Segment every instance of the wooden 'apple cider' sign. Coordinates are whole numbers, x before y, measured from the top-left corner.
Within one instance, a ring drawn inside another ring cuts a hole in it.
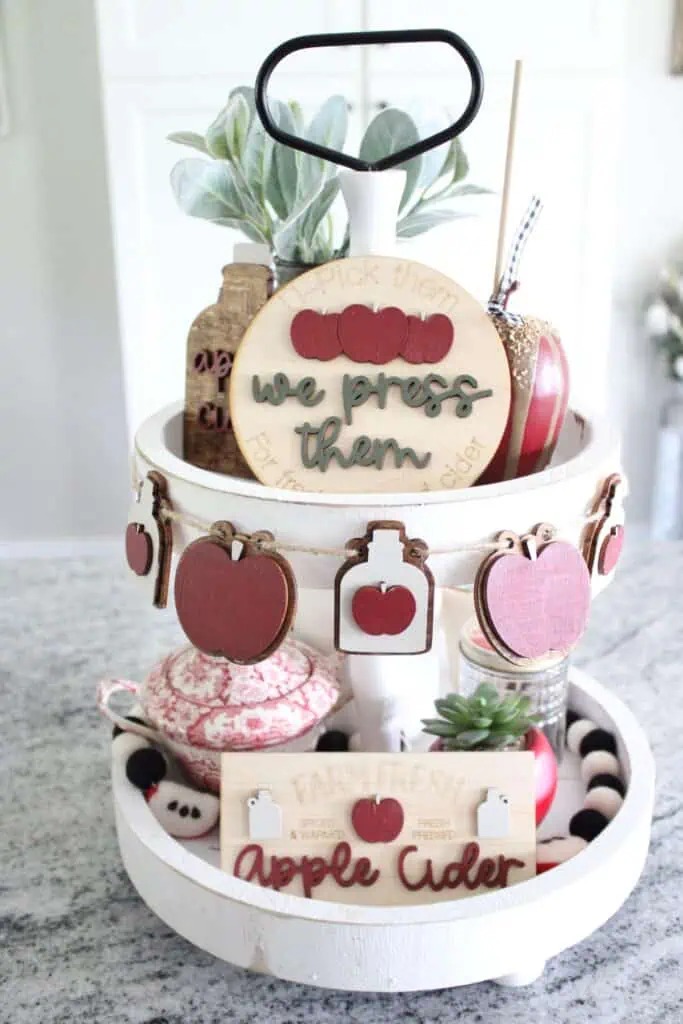
[[[242,452],[256,476],[266,485],[301,491],[350,492],[428,491],[466,487],[479,477],[501,442],[510,406],[509,368],[503,345],[484,309],[454,281],[429,267],[402,259],[369,256],[333,261],[303,275],[273,296],[248,329],[237,354],[230,380],[230,402],[234,429]]]
[[[217,302],[200,313],[189,330],[187,345],[185,410],[184,417],[184,456],[187,461],[202,468],[239,476],[253,476],[240,452],[231,424],[228,386],[235,353],[249,324],[266,302],[271,290],[272,276],[268,266],[245,262],[236,262],[223,268],[223,282]]]
[[[243,880],[294,895],[349,904],[384,905],[424,904],[502,889],[534,876],[536,839],[533,754],[527,752],[394,754],[365,753],[261,754],[250,752],[223,754],[221,788],[221,862],[223,870]]]

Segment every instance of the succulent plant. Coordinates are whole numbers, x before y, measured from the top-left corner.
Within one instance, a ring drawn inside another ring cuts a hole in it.
[[[340,189],[336,165],[293,150],[274,141],[265,131],[255,110],[253,89],[241,86],[231,92],[227,104],[203,135],[191,131],[169,134],[169,140],[196,149],[201,155],[180,160],[171,171],[171,185],[179,206],[187,214],[239,230],[250,240],[267,244],[279,260],[319,264],[348,253],[348,226],[343,217],[333,218],[330,211]],[[407,175],[397,223],[398,238],[409,238],[454,219],[471,214],[442,203],[489,191],[464,181],[470,168],[462,145],[457,137],[447,147],[427,152],[401,164]],[[342,96],[330,96],[306,126],[299,105],[270,99],[272,118],[285,130],[341,151],[347,135],[347,102]],[[374,160],[397,151],[419,140],[416,122],[403,110],[388,108],[379,112],[368,126],[360,146],[360,158]]]
[[[499,750],[520,745],[524,735],[537,723],[537,716],[528,713],[532,702],[527,696],[511,695],[501,697],[494,686],[485,683],[479,685],[473,694],[467,698],[454,693],[435,701],[435,709],[441,717],[423,720],[424,732],[440,738],[442,749],[450,751]]]

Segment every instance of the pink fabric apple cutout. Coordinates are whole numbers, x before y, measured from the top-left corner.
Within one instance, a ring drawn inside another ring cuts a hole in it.
[[[486,574],[484,585],[486,617],[505,647],[518,657],[532,659],[540,657],[551,651],[567,652],[579,641],[586,627],[590,603],[590,577],[583,557],[573,545],[560,541],[552,541],[541,548],[536,559],[515,552],[497,557]]]

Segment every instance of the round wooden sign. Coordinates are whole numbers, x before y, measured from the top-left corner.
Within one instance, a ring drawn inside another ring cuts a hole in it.
[[[231,376],[230,403],[233,426],[242,452],[257,477],[266,485],[302,491],[349,492],[406,492],[461,488],[472,484],[487,466],[502,438],[510,407],[509,367],[503,344],[482,306],[450,278],[422,264],[389,257],[358,257],[329,263],[311,271],[279,290],[253,320],[238,349]]]

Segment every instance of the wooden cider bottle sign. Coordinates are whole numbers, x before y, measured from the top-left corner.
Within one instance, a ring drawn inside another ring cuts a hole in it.
[[[232,427],[230,412],[228,383],[235,353],[247,328],[258,311],[265,305],[272,291],[272,276],[269,266],[269,251],[264,245],[238,244],[234,250],[234,262],[223,268],[223,283],[216,303],[199,313],[189,331],[187,344],[184,428],[184,457],[188,462],[205,469],[242,477],[254,476],[239,449]]]

